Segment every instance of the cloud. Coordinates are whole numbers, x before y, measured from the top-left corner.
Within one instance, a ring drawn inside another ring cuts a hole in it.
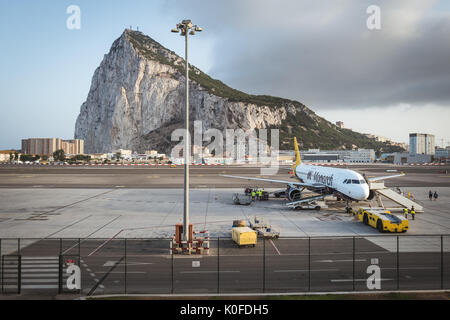
[[[290,1],[256,0],[232,1],[196,1],[176,9],[205,27],[205,34],[214,38],[213,61],[210,74],[237,89],[251,93],[276,95],[298,100],[317,110],[348,108],[386,107],[401,103],[420,104],[450,105],[450,38],[450,11],[436,11],[439,1],[425,0],[362,0]],[[371,31],[366,28],[367,15],[366,10],[369,5],[377,5],[381,7],[382,30]]]

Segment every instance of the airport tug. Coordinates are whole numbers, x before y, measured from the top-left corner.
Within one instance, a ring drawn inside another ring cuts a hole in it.
[[[377,229],[380,233],[387,232],[399,233],[402,232],[407,232],[409,228],[409,221],[404,217],[391,214],[391,212],[386,210],[382,208],[367,208],[363,207],[358,210],[357,214],[359,220],[365,224]]]

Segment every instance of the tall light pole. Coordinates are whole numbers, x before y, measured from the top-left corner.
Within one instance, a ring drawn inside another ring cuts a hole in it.
[[[189,242],[190,238],[189,227],[189,176],[190,154],[189,114],[189,74],[188,51],[188,35],[195,35],[195,32],[202,32],[202,28],[192,24],[191,20],[184,20],[175,26],[177,27],[171,30],[173,33],[180,33],[180,35],[185,37],[185,107],[185,136],[184,159],[184,205],[183,228],[183,241]]]

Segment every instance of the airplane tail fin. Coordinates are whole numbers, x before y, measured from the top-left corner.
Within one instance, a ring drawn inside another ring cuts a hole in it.
[[[294,141],[295,155],[296,159],[295,164],[293,169],[295,170],[295,169],[299,164],[300,166],[301,161],[301,157],[300,155],[299,148],[296,137],[294,137]]]

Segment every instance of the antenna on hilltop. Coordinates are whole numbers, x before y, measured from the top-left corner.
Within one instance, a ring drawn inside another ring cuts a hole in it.
[[[137,25],[137,31],[139,31],[139,27]]]

